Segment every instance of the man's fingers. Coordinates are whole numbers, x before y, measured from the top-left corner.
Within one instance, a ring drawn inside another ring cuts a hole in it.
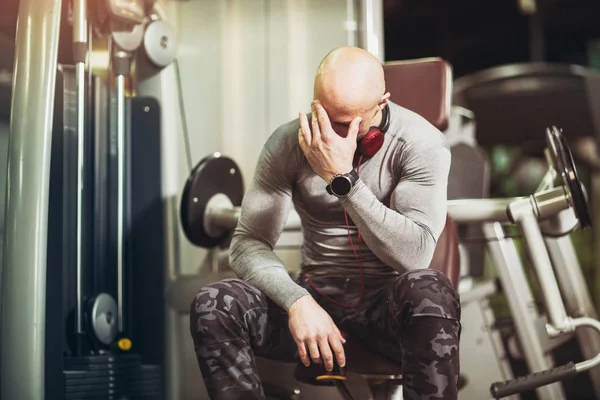
[[[328,115],[326,111],[319,101],[314,101],[314,107],[321,136],[327,133],[332,131],[331,123],[329,119]]]
[[[362,119],[361,117],[355,117],[351,122],[349,127],[348,134],[346,137],[349,140],[356,140]]]
[[[312,141],[312,135],[307,115],[306,114],[301,112],[299,115],[300,127],[300,131],[299,131],[307,145],[310,145]]]
[[[307,343],[311,359],[316,363],[320,363],[321,360],[320,357],[319,349],[316,341],[312,340]]]
[[[321,132],[318,119],[319,119],[318,112],[317,114],[316,102],[313,102],[311,108],[312,113],[311,116],[312,135],[312,139],[313,141],[320,140],[321,138]]]
[[[337,363],[340,367],[344,367],[346,362],[345,353],[342,343],[335,334],[331,334],[329,338],[329,343],[337,361]]]
[[[310,360],[304,342],[298,341],[297,344],[298,350],[298,354],[301,361],[306,367],[310,366]]]
[[[319,346],[321,354],[321,358],[323,359],[325,365],[325,369],[330,372],[333,368],[333,356],[329,343],[327,336],[319,341]]]
[[[304,153],[306,154],[306,152],[308,145],[304,136],[301,129],[299,129],[298,132],[298,141],[301,148]]]
[[[346,342],[346,340],[339,329],[337,327],[337,325],[335,329],[338,336],[342,344],[345,344]]]

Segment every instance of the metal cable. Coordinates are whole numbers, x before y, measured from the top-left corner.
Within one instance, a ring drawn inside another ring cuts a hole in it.
[[[178,97],[179,104],[180,116],[182,123],[187,162],[189,171],[192,172],[192,161],[191,150],[187,120],[184,103],[182,88],[180,72],[178,61],[176,58],[173,62],[175,68],[177,85]]]

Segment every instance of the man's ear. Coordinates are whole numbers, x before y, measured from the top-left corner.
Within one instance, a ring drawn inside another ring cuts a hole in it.
[[[379,106],[383,111],[383,109],[387,104],[391,95],[389,94],[391,93],[387,92],[381,97],[380,101]]]

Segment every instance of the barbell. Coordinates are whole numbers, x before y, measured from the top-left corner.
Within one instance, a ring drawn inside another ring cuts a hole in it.
[[[499,199],[474,199],[454,200],[448,202],[448,213],[457,223],[511,222],[510,206],[517,201],[529,198],[531,206],[535,209],[541,222],[542,231],[548,236],[559,236],[569,232],[575,226],[585,227],[591,225],[591,219],[583,186],[578,176],[571,152],[561,131],[554,127],[548,129],[546,134],[547,150],[547,161],[549,165],[549,181],[559,178],[559,184],[553,188],[553,182],[547,182],[538,192],[527,197]],[[233,159],[214,152],[198,162],[186,182],[181,199],[180,210],[180,217],[183,230],[189,241],[199,247],[210,248],[226,245],[239,219],[244,191],[244,184],[240,169]],[[297,231],[301,229],[301,222],[296,212],[292,211],[284,227],[284,231]]]

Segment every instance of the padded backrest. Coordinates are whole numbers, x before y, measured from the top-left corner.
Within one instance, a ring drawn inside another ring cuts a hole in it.
[[[443,131],[448,127],[449,117],[451,107],[452,89],[452,71],[450,65],[441,58],[424,58],[420,59],[387,62],[383,65],[387,89],[390,93],[390,98],[394,103],[418,113],[439,129]]]
[[[460,270],[459,245],[458,231],[455,222],[447,215],[445,228],[439,238],[437,244],[430,267],[431,268],[443,272],[449,279],[455,288],[457,287]]]
[[[448,128],[451,108],[452,88],[452,71],[450,65],[441,58],[424,58],[420,59],[388,62],[383,64],[387,89],[390,93],[390,98],[394,103],[418,113],[439,129],[443,131]],[[453,220],[447,215],[446,225],[438,241],[430,267],[444,273],[456,288],[460,271],[459,254],[459,242],[457,229]]]

